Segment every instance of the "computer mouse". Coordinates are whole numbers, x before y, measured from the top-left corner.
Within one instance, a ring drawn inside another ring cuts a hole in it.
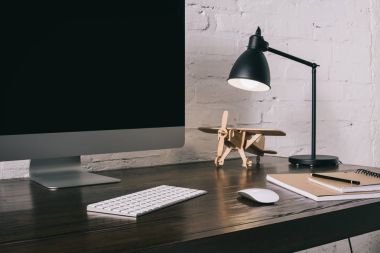
[[[279,195],[273,191],[268,189],[256,188],[248,188],[250,189],[246,189],[238,191],[238,194],[245,198],[252,200],[256,202],[267,204],[268,203],[274,203],[278,201],[279,199]]]

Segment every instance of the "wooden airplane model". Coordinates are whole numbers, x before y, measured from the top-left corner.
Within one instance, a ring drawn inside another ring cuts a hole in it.
[[[238,151],[243,161],[242,167],[248,168],[252,166],[252,160],[245,155],[245,151],[256,155],[256,161],[258,165],[260,161],[260,157],[267,153],[268,154],[277,154],[277,151],[267,150],[264,149],[265,145],[265,136],[284,136],[286,135],[283,131],[271,129],[238,128],[233,128],[227,127],[228,111],[224,111],[223,114],[220,128],[207,128],[203,127],[197,128],[204,132],[209,133],[218,134],[218,139],[217,154],[214,162],[217,168],[222,167],[225,159],[231,151],[236,150]]]

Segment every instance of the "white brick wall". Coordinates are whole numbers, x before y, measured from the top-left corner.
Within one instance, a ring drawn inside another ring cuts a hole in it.
[[[259,94],[242,91],[226,85],[226,78],[235,59],[244,51],[250,35],[260,26],[265,38],[273,48],[316,62],[322,66],[318,70],[318,102],[317,147],[318,153],[337,155],[345,163],[380,166],[380,0],[344,0],[340,1],[318,0],[303,1],[299,0],[276,1],[270,0],[186,0],[186,145],[181,149],[88,156],[81,158],[89,169],[96,170],[213,159],[216,143],[215,136],[200,133],[195,129],[200,126],[215,126],[219,124],[222,110],[230,110],[230,124],[260,127],[270,127],[282,129],[288,134],[284,138],[268,138],[268,148],[276,150],[284,156],[309,152],[310,142],[310,124],[311,76],[309,68],[276,55],[266,53],[271,68],[272,88],[270,92]],[[19,177],[27,176],[27,161],[10,164],[0,164],[0,178]],[[356,252],[380,252],[380,240],[371,241],[379,234],[374,233],[370,235],[354,238],[353,243],[358,247]],[[347,252],[346,241],[306,251],[309,252]]]

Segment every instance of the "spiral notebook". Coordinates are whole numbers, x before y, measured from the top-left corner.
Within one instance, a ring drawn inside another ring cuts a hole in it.
[[[267,174],[267,181],[273,183],[289,190],[307,197],[316,201],[346,200],[357,199],[380,198],[380,190],[376,191],[371,191],[351,192],[345,193],[329,188],[317,183],[315,183],[309,180],[310,176],[310,173],[294,173],[290,174]]]
[[[344,193],[352,192],[375,191],[380,191],[380,173],[366,169],[359,169],[353,172],[341,172],[321,173],[317,173],[321,175],[330,176],[343,179],[360,181],[360,185],[355,185],[348,183],[331,180],[322,178],[312,177],[310,176],[308,179],[313,182],[321,185],[328,188]]]

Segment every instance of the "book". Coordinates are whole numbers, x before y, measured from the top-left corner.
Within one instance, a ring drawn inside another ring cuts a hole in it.
[[[354,192],[373,191],[380,191],[380,174],[369,170],[363,169],[359,169],[352,172],[339,172],[319,173],[317,174],[324,176],[328,176],[343,179],[351,180],[360,181],[360,185],[356,185],[349,183],[343,182],[327,179],[309,176],[309,180],[313,182],[321,185],[328,188],[344,193]]]
[[[268,174],[266,178],[270,182],[289,190],[309,198],[318,201],[346,200],[376,198],[380,197],[380,191],[371,191],[343,193],[312,182],[309,179],[311,173],[300,173],[294,174]]]

